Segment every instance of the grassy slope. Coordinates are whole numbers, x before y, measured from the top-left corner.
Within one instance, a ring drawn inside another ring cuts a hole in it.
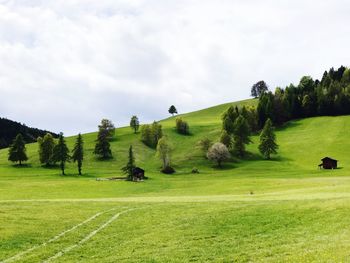
[[[63,249],[79,242],[110,219],[118,212],[129,207],[138,209],[122,215],[95,236],[55,260],[65,262],[81,260],[93,262],[99,259],[106,262],[119,261],[137,262],[232,261],[325,261],[343,261],[349,257],[349,239],[350,229],[347,220],[350,214],[350,180],[348,176],[350,169],[350,142],[347,131],[350,125],[350,116],[313,118],[295,121],[276,131],[280,148],[279,155],[272,161],[262,160],[257,151],[257,137],[253,137],[254,144],[249,145],[250,157],[246,160],[227,164],[223,170],[214,169],[194,146],[197,141],[206,136],[216,140],[220,132],[220,115],[229,105],[225,104],[181,116],[190,123],[193,136],[181,136],[174,132],[174,117],[162,121],[165,133],[174,146],[173,161],[177,173],[171,176],[159,174],[159,162],[153,150],[146,147],[139,141],[139,135],[134,135],[129,128],[117,129],[117,139],[111,143],[115,159],[103,162],[96,161],[92,153],[96,133],[84,135],[87,153],[84,167],[85,175],[79,179],[75,174],[75,165],[68,164],[68,177],[60,177],[58,169],[43,169],[38,165],[36,144],[29,145],[30,168],[13,168],[6,160],[6,150],[0,151],[0,200],[9,200],[0,202],[0,220],[5,223],[0,226],[0,260],[43,242],[99,212],[114,208],[83,226],[78,227],[58,240],[32,251],[18,259],[24,262],[35,262],[51,257]],[[135,148],[137,164],[145,168],[150,180],[144,183],[112,182],[97,182],[94,177],[107,177],[119,175],[121,166],[126,162],[127,150],[131,143]],[[341,168],[333,171],[321,171],[316,168],[320,159],[326,155],[339,159]],[[193,175],[189,172],[194,166],[200,169],[200,174]],[[67,138],[71,148],[75,138]],[[250,100],[242,103],[250,104],[255,102]],[[46,199],[40,202],[31,199]],[[11,201],[19,199],[27,202]]]

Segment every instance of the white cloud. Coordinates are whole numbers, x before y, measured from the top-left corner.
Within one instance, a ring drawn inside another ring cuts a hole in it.
[[[271,87],[284,86],[299,79],[305,73],[319,78],[323,71],[330,67],[348,63],[350,56],[348,49],[350,42],[350,4],[344,0],[315,2],[310,0],[283,1],[181,0],[103,0],[99,1],[87,0],[0,1],[0,115],[24,122],[30,125],[70,134],[94,130],[102,116],[110,118],[118,125],[126,124],[133,113],[145,121],[166,117],[169,104],[174,104],[182,112],[249,97],[250,85],[261,79],[266,80]]]

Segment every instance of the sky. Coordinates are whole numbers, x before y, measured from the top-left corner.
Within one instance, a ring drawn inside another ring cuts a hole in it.
[[[297,84],[304,74],[320,79],[323,72],[331,67],[350,66],[350,1],[344,0],[263,0],[98,0],[0,0],[0,116],[19,121],[33,127],[41,128],[70,135],[94,131],[102,118],[111,119],[117,127],[128,125],[131,115],[137,115],[142,123],[169,117],[168,107],[174,103],[180,113],[196,110],[223,103],[249,98],[251,86],[259,80],[265,80],[272,91],[277,86],[284,87],[291,83]]]

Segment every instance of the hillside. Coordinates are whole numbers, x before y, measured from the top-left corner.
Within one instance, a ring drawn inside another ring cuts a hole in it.
[[[27,143],[34,142],[35,142],[38,137],[41,136],[41,137],[45,135],[48,131],[29,127],[24,124],[4,118],[0,118],[0,149],[8,147],[12,142],[18,133],[20,133],[23,135],[24,139]],[[54,136],[55,137],[59,136],[56,134],[51,132]]]
[[[189,123],[192,136],[183,136],[176,133],[174,127],[175,117],[161,121],[166,135],[174,146],[173,164],[177,172],[173,175],[164,175],[159,172],[160,163],[153,150],[140,143],[140,134],[135,135],[129,127],[119,128],[116,132],[116,139],[111,143],[114,159],[107,161],[98,161],[92,154],[97,133],[84,134],[86,153],[82,177],[77,177],[75,164],[68,164],[67,176],[63,177],[57,168],[47,169],[39,166],[36,143],[28,145],[29,164],[22,168],[14,167],[7,160],[7,149],[0,150],[0,220],[5,223],[0,229],[0,260],[27,262],[49,261],[66,262],[117,262],[207,262],[211,261],[226,262],[233,260],[237,262],[313,262],[322,258],[322,262],[342,262],[349,258],[350,245],[347,238],[350,228],[347,219],[350,215],[350,142],[348,135],[350,116],[309,118],[291,121],[276,131],[280,153],[270,161],[263,160],[257,149],[258,136],[253,136],[253,143],[248,148],[250,154],[248,158],[228,163],[221,170],[214,167],[195,146],[198,140],[207,137],[217,140],[221,129],[220,115],[231,104],[225,104],[180,116]],[[142,183],[135,183],[120,181],[95,181],[101,177],[121,176],[120,169],[126,162],[128,148],[131,143],[134,147],[137,165],[145,168],[149,180]],[[325,155],[339,160],[340,170],[319,170],[317,166]],[[255,104],[254,99],[236,103],[236,105]],[[72,149],[75,137],[66,138]],[[200,174],[191,174],[192,167],[198,167]]]

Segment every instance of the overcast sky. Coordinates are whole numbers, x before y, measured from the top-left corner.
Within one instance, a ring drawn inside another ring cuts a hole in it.
[[[332,66],[350,65],[350,0],[286,0],[282,1],[240,0],[43,0],[0,0],[0,116],[16,120],[35,127],[48,129],[56,132],[63,131],[68,135],[80,132],[94,131],[101,118],[109,118],[118,126],[127,125],[131,115],[137,114],[142,122],[168,117],[167,109],[174,103],[180,112],[186,112],[222,103],[248,98],[252,84],[263,78],[273,90],[277,86],[283,87],[292,82],[297,83],[302,75],[310,75],[315,78],[321,77],[324,70]]]

